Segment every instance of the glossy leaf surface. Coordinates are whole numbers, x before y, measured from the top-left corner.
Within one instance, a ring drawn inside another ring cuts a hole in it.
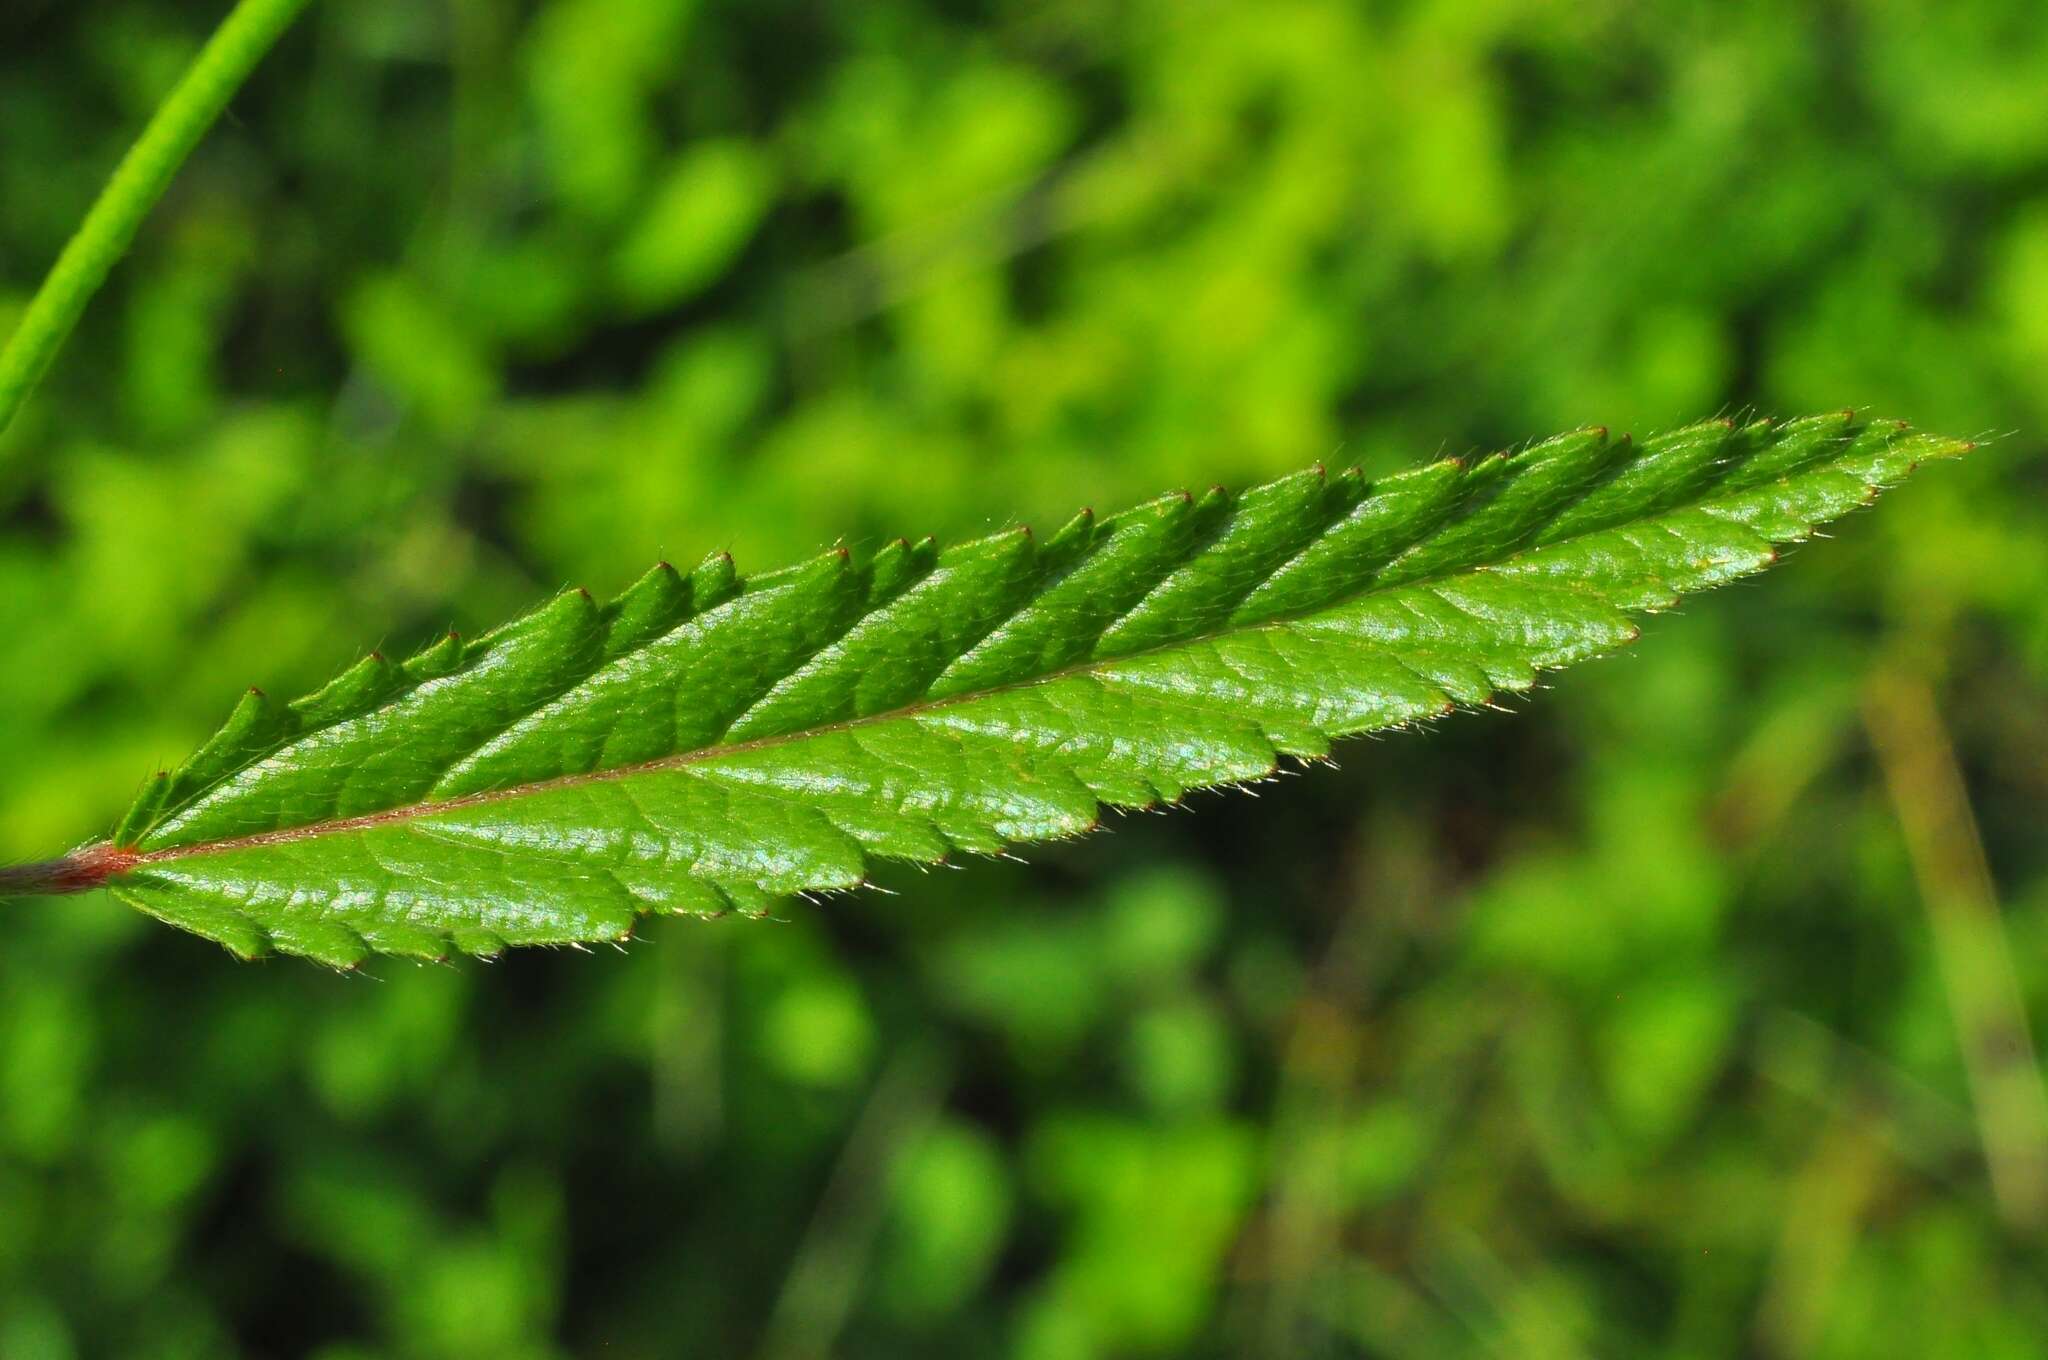
[[[607,605],[572,590],[487,637],[444,641],[401,664],[373,654],[315,694],[284,705],[250,691],[219,733],[181,767],[154,780],[109,843],[72,857],[78,873],[145,911],[252,957],[272,949],[349,967],[374,950],[421,957],[626,937],[643,913],[763,912],[782,894],[860,887],[877,860],[929,861],[1091,830],[1106,808],[1138,808],[1269,774],[1283,757],[1321,757],[1336,738],[1423,719],[1531,686],[1538,673],[1633,641],[1637,615],[1766,566],[1819,523],[1864,504],[1923,460],[1960,453],[1968,444],[1840,414],[1782,424],[1709,422],[1640,442],[1582,430],[1507,456],[1439,463],[1381,480],[1308,471],[1241,494],[1171,495],[1103,520],[1084,513],[1044,540],[1023,528],[946,549],[899,540],[864,562],[841,552],[751,578],[718,555],[686,575],[662,565]]]

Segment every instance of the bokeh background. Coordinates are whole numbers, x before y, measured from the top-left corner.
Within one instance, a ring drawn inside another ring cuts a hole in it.
[[[1351,745],[1341,766],[1059,846],[757,921],[658,923],[631,947],[339,976],[294,961],[245,966],[99,897],[7,904],[0,916],[0,1356],[994,1357],[2036,1357],[2048,1351],[2048,1114],[2038,1050],[2048,990],[2048,26],[2036,0],[1630,3],[1625,0],[862,0],[353,0],[313,5],[185,169],[0,451],[0,856],[35,859],[104,831],[147,773],[193,748],[246,684],[302,693],[362,653],[490,625],[563,584],[616,590],[657,558],[728,548],[754,566],[909,531],[957,536],[1330,461],[1383,470],[1595,422],[1642,431],[1726,410],[1862,408],[1993,441],[1752,581],[1653,622],[1642,644],[1497,712]],[[223,4],[9,0],[0,13],[0,331]]]

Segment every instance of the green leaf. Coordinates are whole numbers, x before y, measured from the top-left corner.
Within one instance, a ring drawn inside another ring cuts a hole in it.
[[[137,908],[251,956],[273,949],[350,967],[373,950],[420,957],[625,938],[643,913],[763,912],[782,894],[861,887],[877,860],[929,861],[1091,830],[1105,807],[1138,808],[1269,774],[1283,757],[1321,758],[1335,738],[1440,715],[1533,684],[1538,672],[1616,648],[1639,635],[1633,616],[1769,565],[1780,544],[1862,504],[1924,460],[1961,453],[1969,444],[1839,414],[1782,424],[1709,422],[1636,443],[1587,429],[1508,455],[1440,463],[1376,481],[1313,469],[1242,494],[1171,495],[1101,521],[1084,512],[1047,540],[1021,528],[948,549],[898,540],[863,563],[840,551],[764,576],[742,577],[719,555],[685,576],[662,564],[608,605],[577,590],[474,642],[448,638],[402,664],[372,654],[314,695],[283,705],[252,691],[197,755],[151,784],[110,841],[45,868],[44,891],[104,884]]]

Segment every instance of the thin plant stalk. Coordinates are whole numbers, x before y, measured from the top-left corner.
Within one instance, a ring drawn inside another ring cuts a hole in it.
[[[0,433],[4,431],[46,371],[90,300],[129,247],[139,227],[184,161],[261,59],[304,8],[309,0],[240,0],[155,112],[46,276],[0,356]]]

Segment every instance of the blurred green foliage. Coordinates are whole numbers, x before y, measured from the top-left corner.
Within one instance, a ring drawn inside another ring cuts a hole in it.
[[[888,894],[790,906],[785,923],[665,923],[632,948],[343,978],[298,965],[243,966],[97,898],[8,905],[0,945],[0,1356],[749,1356],[2038,1356],[2048,1329],[2039,1035],[2048,1006],[2048,382],[2048,26],[2026,0],[1629,3],[879,0],[857,6],[692,0],[317,4],[188,166],[0,451],[0,856],[37,857],[104,831],[146,773],[192,748],[246,683],[299,693],[360,653],[494,622],[563,583],[615,589],[656,558],[730,547],[751,565],[902,532],[965,533],[1333,460],[1382,469],[1588,423],[1661,427],[1720,409],[1870,405],[1937,429],[2023,433],[1912,486],[1776,576],[1690,604],[1623,659],[1565,675],[1522,710],[1353,746],[1343,765],[1010,862],[893,879]],[[223,6],[14,0],[0,17],[0,330]]]

